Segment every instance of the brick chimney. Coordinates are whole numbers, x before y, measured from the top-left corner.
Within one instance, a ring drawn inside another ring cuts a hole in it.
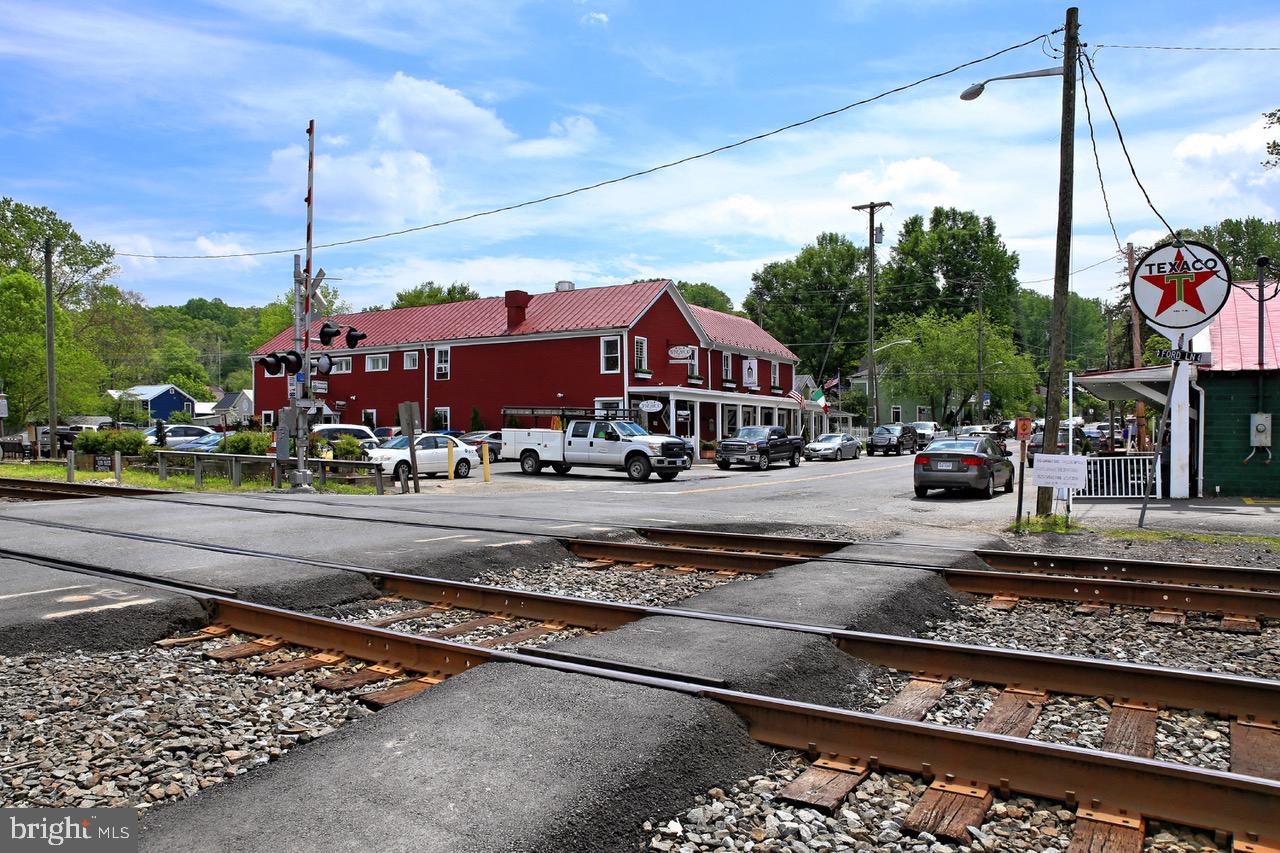
[[[505,292],[505,303],[507,314],[507,331],[510,332],[514,330],[524,322],[526,315],[526,308],[530,300],[530,296],[527,292],[519,290],[510,290]]]

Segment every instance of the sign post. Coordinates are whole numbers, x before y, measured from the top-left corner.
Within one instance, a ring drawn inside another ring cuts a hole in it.
[[[1033,419],[1028,416],[1017,417],[1015,423],[1015,436],[1020,448],[1020,455],[1018,479],[1018,490],[1017,507],[1015,515],[1015,527],[1020,523],[1022,518],[1027,450],[1027,443],[1033,435]]]
[[[1189,494],[1189,414],[1186,394],[1187,374],[1179,369],[1183,363],[1196,363],[1200,360],[1189,349],[1192,337],[1209,325],[1228,300],[1232,284],[1232,275],[1227,261],[1210,246],[1196,241],[1177,239],[1172,243],[1152,249],[1134,266],[1130,282],[1131,302],[1153,329],[1167,337],[1173,346],[1160,356],[1170,358],[1172,365],[1166,404],[1162,412],[1154,448],[1154,459],[1143,490],[1143,501],[1138,526],[1143,527],[1157,465],[1161,465],[1165,446],[1164,434],[1173,408],[1179,408],[1179,418],[1172,431],[1170,462],[1170,496],[1185,497]]]
[[[419,403],[410,401],[399,403],[398,414],[402,435],[406,436],[408,441],[409,460],[411,472],[413,479],[413,488],[415,493],[420,493],[419,471],[416,456],[416,431],[421,429],[421,415]]]

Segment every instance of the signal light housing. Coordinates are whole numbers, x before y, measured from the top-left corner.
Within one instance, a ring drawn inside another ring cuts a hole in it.
[[[332,372],[333,360],[328,354],[322,354],[313,361],[315,372],[320,375],[328,375]]]
[[[293,349],[279,354],[280,360],[287,373],[297,373],[302,367],[302,355]]]
[[[279,375],[281,372],[282,364],[279,355],[273,353],[265,356],[260,360],[266,374],[272,376]]]
[[[361,341],[367,338],[367,334],[359,331],[353,327],[349,327],[344,338],[348,349],[355,349]]]
[[[323,346],[330,346],[334,340],[341,332],[341,327],[328,321],[325,321],[318,333],[319,340]]]

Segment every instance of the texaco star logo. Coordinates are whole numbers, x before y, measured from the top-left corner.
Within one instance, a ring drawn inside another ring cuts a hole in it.
[[[1187,239],[1176,245],[1165,245],[1150,251],[1137,263],[1131,285],[1131,296],[1137,308],[1154,328],[1174,340],[1180,335],[1189,336],[1206,327],[1226,302],[1231,289],[1231,273],[1226,261],[1212,247]]]

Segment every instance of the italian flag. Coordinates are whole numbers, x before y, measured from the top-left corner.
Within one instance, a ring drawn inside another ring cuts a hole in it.
[[[829,407],[822,389],[815,389],[809,400],[822,406],[824,414],[829,411]]]

